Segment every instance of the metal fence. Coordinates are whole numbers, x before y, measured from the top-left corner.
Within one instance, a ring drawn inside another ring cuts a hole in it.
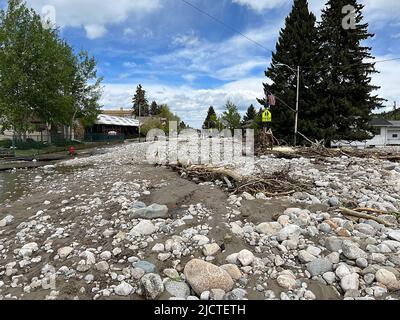
[[[98,133],[86,133],[84,139],[85,142],[116,142],[121,141],[121,142],[125,140],[125,135],[121,134],[113,135]]]
[[[64,135],[60,134],[54,134],[50,135],[46,134],[28,134],[25,138],[15,135],[16,136],[10,135],[4,135],[0,136],[0,147],[6,148],[10,148],[14,147],[18,149],[24,150],[29,149],[37,149],[44,148],[50,146],[58,146],[62,147],[66,146],[71,142]]]
[[[54,151],[62,150],[69,147],[73,143],[67,139],[61,134],[46,135],[42,134],[29,134],[24,138],[20,137],[16,135],[0,135],[0,159],[7,159],[16,157],[17,155],[22,157],[35,155],[39,155],[43,153],[47,153],[50,151]]]

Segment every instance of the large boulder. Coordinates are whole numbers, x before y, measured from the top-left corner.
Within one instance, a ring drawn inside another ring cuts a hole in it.
[[[131,294],[134,290],[134,288],[129,284],[125,282],[122,282],[121,284],[116,287],[115,288],[114,290],[117,295],[122,296],[127,296]]]
[[[59,249],[58,250],[57,252],[59,256],[61,259],[67,258],[74,250],[72,247],[64,247]]]
[[[360,258],[362,258],[367,259],[368,257],[367,253],[365,252],[357,246],[354,242],[348,241],[344,241],[342,245],[343,254],[349,259],[352,260],[356,260]]]
[[[396,290],[400,290],[400,281],[398,281],[394,273],[391,272],[385,269],[379,269],[376,274],[375,276],[377,281],[382,284],[386,286],[388,289],[392,291]]]
[[[164,291],[164,286],[163,282],[161,278],[158,274],[150,273],[143,276],[140,281],[141,284],[145,295],[147,299],[152,300],[154,300],[160,296]]]
[[[279,275],[277,279],[278,285],[282,288],[291,290],[292,289],[296,286],[297,283],[295,278],[290,275],[286,274],[281,274],[283,275]]]
[[[280,223],[276,222],[266,222],[260,224],[256,227],[256,231],[261,234],[274,236],[278,234],[278,232],[282,229],[282,225]]]
[[[231,291],[234,285],[234,283],[231,277],[228,272],[221,268],[217,266],[199,259],[194,259],[187,263],[184,270],[184,274],[188,283],[189,283],[195,292],[200,296],[203,292],[208,291],[212,289],[221,289],[227,292]]]
[[[346,292],[352,290],[358,290],[359,288],[360,283],[359,279],[359,275],[355,273],[353,273],[343,277],[341,280],[341,288]]]
[[[154,226],[152,222],[146,220],[142,220],[130,231],[130,235],[136,237],[142,236],[145,235],[150,235],[157,231],[157,227]]]
[[[213,244],[208,244],[204,245],[203,250],[203,254],[208,257],[209,256],[214,256],[221,251],[221,249],[219,245],[215,243],[211,243]]]
[[[28,257],[29,257],[35,252],[39,250],[37,243],[33,242],[31,243],[25,244],[19,251],[19,255],[25,258]]]
[[[301,232],[301,228],[299,226],[295,225],[288,225],[278,232],[277,236],[277,240],[280,242],[282,242],[289,239],[296,239],[300,236]]]
[[[307,264],[307,269],[313,277],[316,276],[322,275],[327,272],[329,272],[333,270],[333,265],[331,261],[327,258],[319,258]]]
[[[243,251],[239,252],[237,259],[238,259],[242,266],[248,266],[252,264],[255,258],[254,254],[248,250],[241,250]]]
[[[149,219],[147,220],[162,218],[160,219],[164,219],[168,218],[168,207],[164,205],[154,204],[150,205],[150,206],[143,208],[132,209],[132,213],[131,211],[130,216],[132,219]]]
[[[14,219],[15,218],[11,215],[7,215],[6,217],[1,220],[0,221],[0,227],[4,227],[12,223]]]
[[[325,240],[325,246],[329,251],[333,252],[337,252],[342,249],[343,240],[339,238],[335,237],[330,237]]]
[[[298,256],[299,260],[303,263],[308,263],[313,261],[317,258],[315,256],[311,254],[308,251],[302,250],[298,253]]]
[[[389,232],[389,238],[400,242],[400,230],[397,230]]]
[[[177,281],[169,279],[165,283],[165,289],[170,295],[174,297],[186,299],[190,294],[190,289],[188,285],[185,282]]]

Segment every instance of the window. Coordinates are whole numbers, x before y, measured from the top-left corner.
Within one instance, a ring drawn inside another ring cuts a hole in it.
[[[394,134],[393,133],[392,138],[398,138],[398,134]]]

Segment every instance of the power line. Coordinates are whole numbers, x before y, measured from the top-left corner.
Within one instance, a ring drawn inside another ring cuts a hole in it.
[[[251,42],[264,50],[268,52],[272,53],[275,51],[266,47],[257,41],[251,38],[238,30],[219,19],[202,9],[198,7],[192,3],[186,0],[181,0],[182,2],[196,10],[202,14],[222,25],[226,28],[238,34],[247,40]],[[400,60],[400,56],[399,58],[388,59],[379,61],[371,61],[371,63],[381,63],[393,61]],[[336,66],[331,66],[334,68],[348,68],[354,66],[356,66],[360,63],[355,63],[355,64]],[[303,66],[302,69],[324,69],[324,67],[307,67]]]
[[[273,50],[267,48],[258,42],[259,41],[254,40],[248,36],[231,26],[207,12],[190,2],[186,0],[180,0],[184,3],[201,13],[207,16],[218,23],[222,25],[233,32],[238,34],[254,44],[266,51],[273,53]]]

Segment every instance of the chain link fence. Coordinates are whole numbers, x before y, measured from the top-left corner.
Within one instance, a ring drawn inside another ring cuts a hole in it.
[[[32,156],[39,155],[45,153],[61,151],[70,146],[78,143],[67,139],[61,134],[43,135],[45,134],[29,134],[25,138],[15,135],[2,135],[0,138],[0,158],[10,158],[18,156]]]
[[[10,135],[0,135],[0,159],[21,158],[27,157],[27,158],[45,154],[62,152],[67,151],[72,145],[77,149],[84,149],[88,147],[112,143],[117,143],[124,142],[127,137],[123,134],[86,133],[83,137],[82,141],[71,140],[67,138],[62,134],[54,134],[50,135],[38,134],[29,134],[26,138]]]

